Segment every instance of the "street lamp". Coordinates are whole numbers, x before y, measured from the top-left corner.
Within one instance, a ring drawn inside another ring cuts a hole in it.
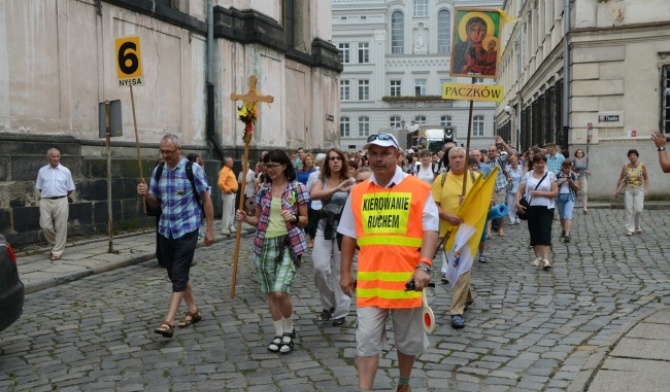
[[[516,130],[515,135],[516,142],[515,143],[517,152],[518,151],[520,151],[520,133],[515,120],[515,110],[510,106],[508,105],[504,107],[504,110],[509,116],[510,114],[511,122],[510,132],[512,129]],[[510,134],[511,136],[511,131]]]

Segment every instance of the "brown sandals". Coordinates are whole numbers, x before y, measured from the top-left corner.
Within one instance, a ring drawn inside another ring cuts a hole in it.
[[[154,331],[154,332],[163,336],[167,338],[172,338],[173,336],[175,327],[167,321],[163,321]]]
[[[201,320],[202,318],[201,313],[199,309],[198,309],[194,312],[189,311],[185,312],[185,316],[178,322],[177,326],[181,328],[186,327]]]

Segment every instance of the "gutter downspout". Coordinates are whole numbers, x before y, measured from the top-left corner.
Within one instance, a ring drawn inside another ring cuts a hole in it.
[[[207,78],[206,82],[207,92],[207,104],[206,127],[207,138],[213,146],[215,151],[222,163],[224,158],[224,151],[216,136],[215,111],[215,102],[213,76],[213,60],[214,56],[213,49],[213,0],[207,0]]]
[[[568,133],[570,128],[569,123],[569,112],[568,107],[569,103],[570,55],[568,34],[570,33],[570,0],[564,0],[564,4],[563,27],[564,31],[563,44],[563,89],[562,115],[563,133],[569,142]]]

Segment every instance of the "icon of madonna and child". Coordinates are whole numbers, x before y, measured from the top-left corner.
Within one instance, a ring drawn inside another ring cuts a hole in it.
[[[500,13],[496,10],[484,10],[462,9],[456,8],[456,22],[454,26],[454,40],[455,44],[452,49],[451,68],[451,76],[476,76],[482,78],[495,78],[497,73],[500,26]]]

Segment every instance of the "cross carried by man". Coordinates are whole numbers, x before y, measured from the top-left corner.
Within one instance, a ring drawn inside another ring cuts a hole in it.
[[[232,93],[230,99],[234,101],[242,100],[244,104],[238,111],[238,118],[245,123],[245,131],[243,139],[245,143],[242,172],[247,173],[248,169],[249,153],[249,147],[254,127],[254,123],[259,115],[259,102],[272,103],[275,97],[269,95],[263,95],[258,91],[256,87],[258,79],[254,74],[249,77],[249,91],[245,94],[240,94]],[[232,281],[230,297],[234,298],[235,294],[235,290],[240,241],[241,239],[242,221],[237,221],[236,240],[233,263]],[[244,191],[240,194],[239,208],[244,210],[245,196]],[[246,175],[242,179],[241,189],[245,189],[246,185]]]

